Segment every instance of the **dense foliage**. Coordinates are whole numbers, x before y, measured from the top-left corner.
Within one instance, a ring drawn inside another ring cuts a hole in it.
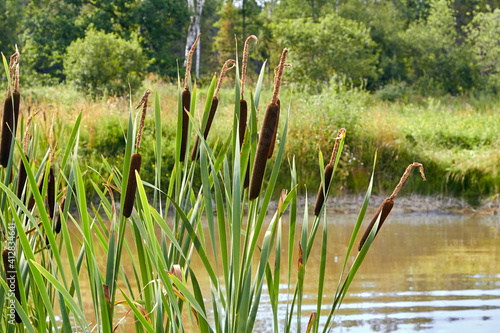
[[[64,72],[68,81],[75,84],[80,88],[90,93],[109,92],[125,93],[128,87],[124,83],[128,82],[133,90],[139,87],[141,82],[140,73],[145,63],[141,48],[138,42],[134,40],[127,41],[114,34],[108,34],[91,29],[87,31],[84,39],[78,39],[70,44],[67,49],[67,53],[64,58]]]
[[[496,94],[500,88],[498,75],[500,46],[499,10],[500,0],[451,1],[447,0],[384,0],[378,1],[340,0],[335,2],[322,0],[310,1],[295,0],[267,1],[245,0],[239,1],[205,0],[201,18],[200,61],[196,60],[192,65],[201,78],[209,78],[232,53],[236,44],[235,35],[241,47],[244,38],[252,34],[259,36],[259,43],[250,48],[249,70],[255,76],[266,59],[276,63],[281,47],[294,45],[290,52],[293,80],[303,86],[310,85],[316,90],[335,73],[345,75],[356,84],[361,84],[360,78],[367,79],[368,90],[388,90],[379,95],[391,99],[403,96],[408,90],[426,95],[477,93],[483,91]],[[91,25],[96,31],[115,34],[126,40],[137,40],[147,61],[142,74],[155,73],[165,78],[177,78],[177,60],[185,56],[186,36],[194,14],[187,0],[70,0],[32,0],[14,1],[9,0],[0,3],[0,49],[5,54],[10,54],[17,43],[29,66],[23,80],[32,84],[63,82],[71,65],[64,65],[69,45],[79,38],[83,38]],[[273,69],[268,66],[269,76]]]

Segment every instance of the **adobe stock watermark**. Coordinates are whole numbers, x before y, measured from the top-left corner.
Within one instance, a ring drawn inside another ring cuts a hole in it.
[[[6,245],[2,255],[7,284],[9,288],[6,296],[7,302],[7,316],[9,325],[14,325],[21,322],[21,319],[15,309],[15,304],[16,298],[20,301],[20,296],[17,278],[17,274],[15,264],[16,227],[13,221],[8,224],[8,229],[6,235]]]

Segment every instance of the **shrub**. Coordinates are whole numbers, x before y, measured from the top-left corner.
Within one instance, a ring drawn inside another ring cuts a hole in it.
[[[68,81],[73,83],[79,88],[92,94],[105,93],[115,93],[122,94],[128,90],[127,81],[133,90],[137,89],[141,83],[141,72],[145,66],[145,62],[140,45],[136,40],[127,41],[115,34],[110,34],[90,28],[86,33],[85,38],[76,40],[67,48],[67,52],[64,58],[64,71]]]
[[[361,23],[334,15],[327,15],[317,22],[307,19],[296,19],[284,20],[276,27],[280,38],[279,42],[284,45],[291,45],[289,61],[292,65],[292,79],[296,82],[303,84],[310,84],[320,89],[322,82],[328,82],[331,76],[335,74],[341,74],[353,80],[355,84],[360,84],[359,78],[367,78],[371,81],[376,79],[378,75],[376,68],[377,55],[375,49],[376,45],[370,36],[370,31]]]

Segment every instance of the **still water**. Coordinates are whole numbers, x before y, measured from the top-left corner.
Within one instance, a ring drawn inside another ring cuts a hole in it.
[[[372,246],[349,291],[336,318],[334,332],[403,332],[414,331],[445,332],[500,332],[500,219],[499,215],[486,217],[465,217],[457,215],[391,214]],[[327,268],[324,288],[322,317],[324,321],[331,306],[350,237],[357,217],[352,215],[330,216],[328,231]],[[316,311],[316,306],[321,236],[319,231],[316,242],[306,268],[303,313],[301,324],[304,331],[312,311]],[[263,295],[255,328],[255,332],[272,332],[272,311],[267,294]],[[282,258],[282,275],[279,310],[283,318],[288,298],[287,294],[286,273]],[[288,238],[287,215],[283,221],[283,237]],[[204,280],[200,277],[209,293],[208,276]],[[292,331],[296,331],[297,319],[294,320]],[[192,267],[200,267],[195,259]],[[282,248],[289,248],[284,239]],[[365,231],[363,225],[360,234]],[[353,255],[349,263],[355,259]]]
[[[496,215],[481,217],[469,217],[447,214],[405,214],[393,212],[384,225],[374,242],[349,291],[335,320],[334,332],[406,332],[417,331],[440,332],[500,332],[500,217]],[[338,281],[351,233],[357,216],[329,214],[328,229],[327,267],[324,287],[322,319],[324,320],[329,310]],[[316,309],[321,233],[321,226],[306,268],[303,310],[301,321],[302,331],[306,328],[310,313]],[[282,274],[279,309],[281,318],[284,317],[287,302],[286,265],[288,230],[288,216],[283,216]],[[267,294],[263,292],[254,332],[272,332],[272,312]],[[209,309],[210,305],[210,289],[208,276],[199,269],[203,267],[195,252],[191,265],[195,270]],[[122,264],[128,276],[133,277],[133,272],[127,264],[128,256],[124,255]],[[93,317],[90,293],[86,300],[89,317]],[[125,325],[126,332],[135,331],[131,317]],[[292,277],[296,276],[297,248],[294,252]],[[295,242],[298,246],[298,234],[302,228],[298,224]],[[127,235],[128,242],[133,250],[132,235]],[[297,320],[295,315],[292,331],[296,331]],[[365,220],[360,232],[361,235],[368,221]],[[349,263],[353,262],[356,251],[349,259]],[[85,295],[85,285],[81,292]]]

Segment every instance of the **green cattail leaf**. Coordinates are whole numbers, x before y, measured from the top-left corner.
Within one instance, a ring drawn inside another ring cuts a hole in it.
[[[261,68],[261,70],[258,79],[255,91],[255,95],[253,97],[253,102],[256,107],[257,108],[258,108],[261,90],[262,88],[262,84],[265,72],[266,65],[267,63],[267,59],[263,64]]]
[[[88,330],[90,329],[88,325],[85,320],[85,317],[82,311],[67,291],[67,289],[52,275],[43,267],[35,261],[31,259],[30,263],[53,285],[64,298],[65,302],[67,302],[73,312],[77,315],[76,320],[82,325],[81,327]]]
[[[155,333],[154,330],[149,321],[147,321],[143,315],[137,308],[133,301],[128,298],[126,294],[121,290],[120,290],[127,303],[133,312],[134,312],[135,316],[140,322],[145,329],[150,333]]]
[[[32,325],[30,321],[28,316],[23,308],[20,303],[16,300],[15,303],[15,308],[17,312],[21,318],[25,329],[29,332],[32,333],[36,333],[35,329]],[[7,284],[4,280],[5,279],[0,279],[0,283],[3,289],[4,290],[8,290],[9,288]]]

